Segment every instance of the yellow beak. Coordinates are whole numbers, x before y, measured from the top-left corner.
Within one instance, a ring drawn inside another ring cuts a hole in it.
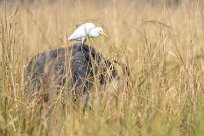
[[[107,34],[105,32],[101,32],[102,36],[103,35],[107,38],[108,38]]]

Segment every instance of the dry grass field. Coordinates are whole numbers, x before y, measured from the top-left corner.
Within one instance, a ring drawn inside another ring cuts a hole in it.
[[[167,5],[160,3],[153,5],[132,0],[124,1],[126,0],[88,0],[84,1],[76,0],[60,0],[52,3],[44,2],[31,4],[15,2],[8,2],[2,1],[0,5],[0,135],[10,136],[11,135],[51,135],[55,136],[59,135],[66,136],[104,136],[108,135],[121,136],[177,136],[204,135],[204,15],[202,1],[196,0],[182,2],[178,5]],[[119,60],[130,68],[130,77],[127,79],[129,84],[118,87],[114,81],[104,88],[98,88],[97,83],[91,91],[99,92],[103,90],[103,95],[99,95],[91,101],[92,109],[86,111],[84,115],[81,110],[73,107],[69,100],[57,101],[51,116],[42,121],[39,117],[38,107],[28,108],[24,95],[24,73],[26,65],[32,57],[39,53],[62,47],[71,46],[74,42],[67,42],[67,36],[71,34],[77,25],[86,22],[93,22],[103,27],[110,37],[106,38],[101,37],[93,40],[89,40],[87,44],[95,48],[107,58],[112,59]]]

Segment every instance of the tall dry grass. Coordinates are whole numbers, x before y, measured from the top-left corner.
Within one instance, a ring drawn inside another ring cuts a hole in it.
[[[113,0],[97,1],[88,0],[86,1],[67,1],[63,0],[50,4],[44,2],[31,5],[17,2],[12,4],[5,1],[0,4],[0,56],[1,54],[0,66],[0,135],[44,135],[48,133],[52,135],[136,135],[146,136],[153,135],[157,136],[164,135],[204,135],[204,130],[203,123],[204,119],[203,108],[204,104],[203,100],[204,88],[204,56],[203,52],[204,44],[204,36],[203,7],[200,1],[184,2],[177,7],[169,7],[162,4],[153,6],[132,1]],[[102,97],[100,95],[91,102],[92,106],[92,110],[88,110],[85,115],[79,110],[74,109],[67,99],[64,106],[60,102],[56,104],[52,116],[48,118],[47,122],[41,122],[39,118],[38,107],[28,111],[24,96],[24,70],[29,60],[38,53],[61,47],[71,46],[73,43],[67,41],[66,36],[72,33],[76,25],[82,23],[91,21],[103,26],[109,35],[109,39],[101,38],[89,41],[88,44],[94,47],[98,50],[106,57],[110,59],[117,59],[125,63],[130,67],[131,73],[128,82],[128,86],[118,88],[114,83],[107,88]]]

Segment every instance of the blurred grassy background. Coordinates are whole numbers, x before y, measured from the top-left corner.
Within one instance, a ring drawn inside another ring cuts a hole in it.
[[[203,5],[201,0],[184,1],[164,0],[159,1],[153,0],[146,1],[138,0],[90,0],[82,1],[78,0],[40,1],[2,1],[0,3],[0,95],[0,135],[44,135],[47,133],[45,127],[50,126],[50,135],[128,135],[154,136],[199,135],[204,135],[204,125],[203,127],[204,115],[203,109],[204,103],[203,99],[204,89],[204,58],[203,54],[204,44],[204,36]],[[73,109],[68,102],[65,109],[59,102],[53,112],[52,120],[46,124],[39,121],[37,109],[27,110],[23,90],[24,86],[23,81],[25,67],[29,60],[38,53],[61,47],[71,46],[73,42],[67,42],[66,36],[70,35],[78,24],[81,24],[85,22],[94,22],[99,25],[103,26],[109,37],[108,39],[100,38],[88,41],[88,44],[94,47],[98,50],[106,57],[110,59],[116,59],[121,61],[129,66],[131,70],[131,76],[129,80],[129,86],[117,88],[114,84],[110,87],[105,89],[104,97],[98,97],[92,102],[93,110],[88,112],[84,115],[79,111]]]

